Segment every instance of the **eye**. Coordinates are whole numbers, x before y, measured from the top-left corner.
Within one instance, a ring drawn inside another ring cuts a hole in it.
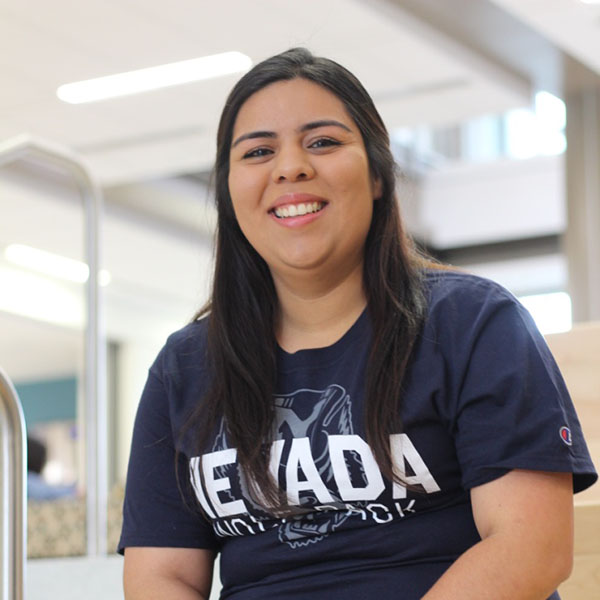
[[[251,158],[261,158],[273,153],[271,149],[263,147],[259,147],[261,148],[256,148],[249,151],[244,154],[242,158],[244,159]]]
[[[310,144],[309,143],[309,148],[316,148],[316,149],[329,147],[332,146],[338,146],[342,144],[338,141],[330,138],[319,138]]]

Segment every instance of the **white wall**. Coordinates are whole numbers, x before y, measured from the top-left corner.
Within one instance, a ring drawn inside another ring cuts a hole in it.
[[[417,204],[417,212],[414,231],[430,245],[438,249],[443,249],[561,233],[566,225],[563,155],[557,156],[543,156],[525,160],[506,160],[483,163],[460,164],[429,172],[423,180]]]
[[[119,556],[91,557],[81,557],[58,559],[37,559],[28,561],[26,569],[26,590],[25,599],[30,600],[120,600],[124,598],[122,586],[123,557]],[[217,562],[215,569],[211,594],[209,600],[217,600],[221,589],[218,566]]]
[[[48,600],[52,599],[69,600],[123,600],[122,579],[122,570],[123,560],[119,555],[102,558],[94,558],[82,557],[59,559],[42,559],[28,560],[26,568],[26,578],[25,599],[30,600]]]

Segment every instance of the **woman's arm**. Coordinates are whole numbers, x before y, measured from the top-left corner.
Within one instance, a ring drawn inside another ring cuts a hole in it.
[[[125,549],[124,570],[124,588],[126,600],[208,600],[212,581],[214,554],[211,550],[178,548],[129,547]]]
[[[482,540],[466,552],[454,563],[425,596],[422,600],[545,600],[571,572],[573,556],[573,503],[571,474],[514,470],[495,480],[475,488],[471,492],[474,519]]]

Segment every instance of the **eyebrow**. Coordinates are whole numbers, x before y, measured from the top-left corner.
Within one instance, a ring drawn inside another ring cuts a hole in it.
[[[334,119],[324,119],[307,123],[301,126],[298,130],[302,133],[308,131],[322,127],[331,126],[339,127],[349,132],[353,132],[350,128],[344,124]],[[241,142],[245,140],[259,138],[276,138],[277,134],[272,131],[253,131],[239,136],[232,144],[231,148],[233,148]]]

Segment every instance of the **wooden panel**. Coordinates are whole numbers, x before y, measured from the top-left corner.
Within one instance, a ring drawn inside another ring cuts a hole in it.
[[[591,504],[575,505],[575,555],[600,555],[600,503],[589,503]],[[600,592],[596,598],[600,599]]]
[[[600,322],[579,324],[571,330],[564,333],[547,335],[546,340],[563,374],[577,411],[591,455],[597,468],[600,468]],[[596,484],[589,489],[576,496],[576,503],[595,502],[600,502],[600,484]],[[600,524],[598,528],[600,538]],[[596,597],[600,599],[600,593]]]
[[[571,577],[560,586],[559,590],[562,600],[591,600],[600,599],[600,503],[575,505],[575,557],[573,571]]]
[[[575,557],[574,567],[572,576],[558,588],[562,600],[596,600],[600,598],[600,553],[593,555],[583,555]]]
[[[575,401],[594,405],[600,409],[600,322],[595,322],[577,325],[568,332],[547,335],[546,340],[563,374]],[[600,433],[600,421],[596,430]]]
[[[547,336],[547,341],[560,367],[576,407],[589,448],[597,468],[600,464],[600,322],[578,325],[569,332]],[[575,497],[575,557],[572,576],[559,588],[562,600],[591,600],[600,599],[600,485],[596,484]]]

